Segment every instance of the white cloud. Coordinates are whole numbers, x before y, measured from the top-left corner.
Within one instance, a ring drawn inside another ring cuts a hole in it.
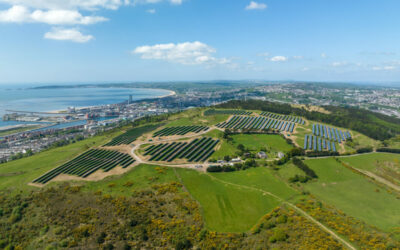
[[[394,70],[397,68],[394,66],[385,66],[379,67],[381,66],[374,66],[376,67],[372,67],[372,70],[377,71],[389,71]]]
[[[288,58],[284,56],[275,56],[271,58],[270,61],[275,62],[284,62],[288,60]]]
[[[154,14],[156,13],[156,10],[154,9],[150,9],[146,11],[147,13]]]
[[[181,5],[183,1],[184,0],[133,0],[133,5],[140,4],[154,4],[167,1],[168,2],[174,5]]]
[[[20,5],[16,5],[7,10],[0,11],[0,22],[19,23],[27,22],[30,23],[44,23],[52,25],[87,25],[107,21],[108,19],[103,17],[97,16],[82,16],[78,11],[72,10],[50,10],[46,11],[38,10],[30,12],[28,8]]]
[[[252,1],[248,4],[250,5],[247,5],[245,9],[248,10],[263,10],[267,8],[267,5],[263,3],[259,3],[254,1]]]
[[[291,58],[298,60],[304,59],[304,57],[302,56],[294,56]]]
[[[216,53],[216,50],[206,44],[197,41],[193,42],[177,43],[159,44],[151,46],[147,45],[138,47],[131,52],[134,54],[140,55],[142,59],[149,59],[162,60],[186,65],[207,64],[229,64],[231,60],[224,58],[215,58],[212,54]]]
[[[332,65],[334,67],[339,67],[344,66],[348,64],[347,62],[333,62]]]
[[[80,43],[85,43],[93,39],[94,37],[90,35],[84,35],[79,31],[76,29],[53,29],[52,31],[45,33],[44,38],[48,39],[57,40],[70,41]]]
[[[110,9],[118,9],[121,5],[129,3],[129,1],[113,0],[0,0],[0,3],[6,3],[12,5],[21,5],[32,8],[37,9],[78,9],[93,10],[101,8]]]
[[[323,58],[327,58],[327,57],[326,53],[321,53],[321,57]]]
[[[30,14],[27,8],[26,7],[17,5],[18,6],[14,6],[7,10],[1,11],[0,12],[0,22],[7,22],[20,23],[25,22],[27,18]]]

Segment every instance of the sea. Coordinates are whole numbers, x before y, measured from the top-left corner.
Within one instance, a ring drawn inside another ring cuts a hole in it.
[[[123,88],[94,87],[64,88],[33,88],[44,85],[27,84],[25,85],[0,85],[0,127],[22,124],[27,122],[7,121],[3,121],[2,117],[8,110],[25,111],[42,112],[58,110],[65,110],[69,107],[85,107],[119,103],[123,102],[128,100],[131,94],[134,101],[138,100],[163,96],[170,94],[171,92],[167,90],[157,89]],[[27,123],[34,124],[32,121]]]

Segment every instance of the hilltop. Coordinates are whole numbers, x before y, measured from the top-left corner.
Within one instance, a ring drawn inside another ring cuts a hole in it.
[[[92,249],[171,248],[180,249],[203,248],[246,248],[311,249],[315,248],[386,249],[400,248],[400,164],[399,145],[400,123],[399,119],[356,108],[325,106],[317,109],[272,102],[253,101],[233,101],[208,108],[196,108],[174,114],[143,118],[133,123],[76,143],[42,152],[32,156],[0,165],[0,248],[12,247],[57,249],[86,247]]]

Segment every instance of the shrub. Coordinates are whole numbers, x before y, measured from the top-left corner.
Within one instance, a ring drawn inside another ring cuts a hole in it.
[[[107,236],[106,233],[102,232],[97,238],[97,240],[96,240],[98,244],[100,244],[104,243],[106,236]]]
[[[175,247],[176,249],[177,250],[189,249],[192,248],[192,244],[190,240],[186,239],[185,240],[179,241],[176,245]]]
[[[280,241],[287,241],[285,240],[289,237],[288,236],[283,230],[279,229],[277,229],[277,231],[276,229],[274,233],[269,239],[269,241],[272,243]]]
[[[373,148],[371,147],[362,147],[364,148],[360,148],[355,151],[359,154],[373,152]]]

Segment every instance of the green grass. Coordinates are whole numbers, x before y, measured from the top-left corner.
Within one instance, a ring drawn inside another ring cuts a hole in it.
[[[203,116],[203,112],[207,109],[198,108],[196,109],[191,109],[173,116],[169,119],[171,121],[167,123],[166,127],[181,126],[195,125],[202,126],[209,126],[216,125],[216,124],[227,120],[229,116],[230,115],[221,115]]]
[[[358,169],[366,170],[384,178],[395,184],[400,185],[400,154],[380,153],[375,153],[373,154],[368,154],[360,155],[352,157],[345,157],[339,158],[344,162]]]
[[[285,200],[289,199],[295,196],[299,195],[299,193],[284,182],[274,176],[273,170],[263,167],[254,168],[248,169],[244,171],[239,171],[224,173],[213,173],[212,175],[217,178],[228,182],[255,188],[263,190],[271,193],[276,195]]]
[[[250,230],[259,220],[263,215],[269,212],[274,208],[279,205],[279,201],[272,197],[264,195],[260,192],[226,184],[212,178],[210,175],[191,170],[183,169],[177,169],[178,172],[185,186],[191,194],[201,205],[207,228],[210,230],[224,232],[244,232]]]
[[[279,135],[259,134],[238,134],[232,136],[233,141],[229,142],[222,138],[223,132],[217,130],[213,131],[210,131],[207,135],[220,138],[221,140],[221,146],[210,158],[217,159],[221,159],[227,155],[231,156],[235,156],[238,151],[237,146],[240,144],[242,144],[252,152],[255,153],[267,149],[267,154],[269,158],[276,158],[278,152],[286,152],[293,148],[293,146],[287,143],[286,140]]]
[[[107,133],[106,135],[98,136],[71,144],[66,146],[53,149],[39,153],[30,157],[9,162],[4,164],[0,164],[0,190],[10,190],[10,192],[15,194],[20,191],[29,191],[37,188],[27,185],[27,184],[52,169],[66,162],[90,148],[90,147],[102,145],[121,132],[115,132],[113,133]]]
[[[85,186],[84,185],[84,190],[89,191],[100,191],[103,193],[114,195],[122,195],[129,196],[134,190],[138,190],[145,189],[153,185],[158,184],[174,182],[178,182],[173,168],[160,167],[153,165],[142,164],[137,166],[131,170],[127,173],[121,176],[111,176],[104,179],[100,181],[94,182],[87,182]]]
[[[304,161],[317,173],[318,177],[317,181],[305,184],[305,189],[309,191],[317,197],[343,211],[347,214],[379,228],[385,231],[390,231],[400,225],[400,201],[395,195],[388,192],[371,182],[363,176],[359,175],[344,167],[333,158],[328,158],[324,159],[316,159]]]
[[[277,174],[282,178],[287,181],[289,180],[289,178],[296,176],[294,175],[305,176],[305,173],[297,167],[296,167],[291,161],[286,164],[280,167],[280,168]]]

